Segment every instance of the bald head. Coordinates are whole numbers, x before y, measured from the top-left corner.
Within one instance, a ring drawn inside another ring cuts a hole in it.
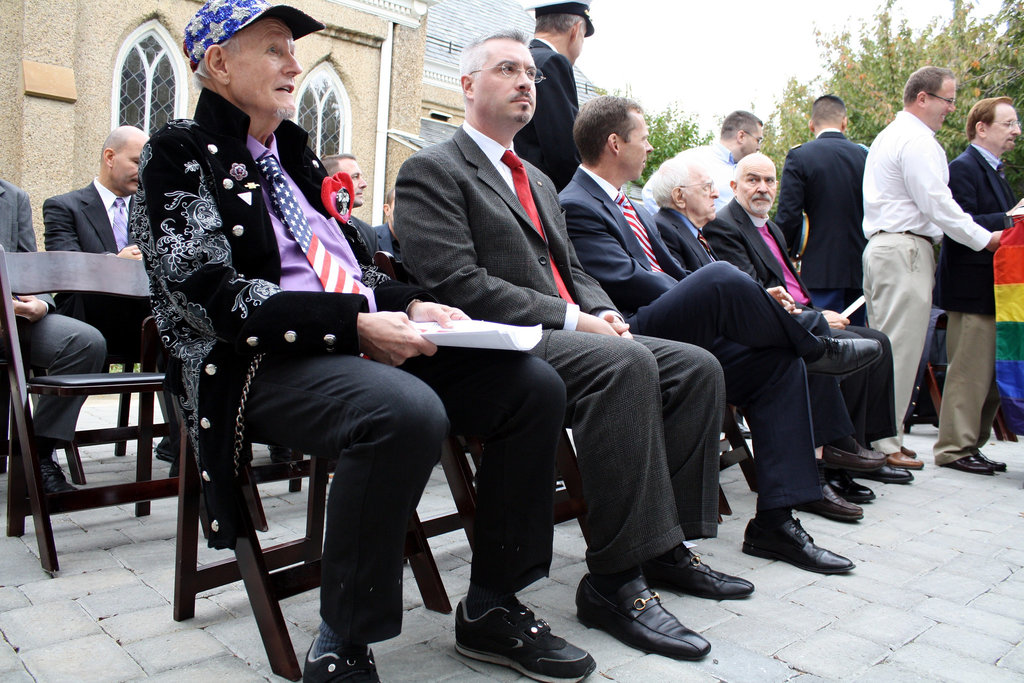
[[[126,197],[134,194],[138,186],[138,167],[142,149],[150,136],[134,126],[120,126],[112,131],[104,142],[98,179],[102,185],[119,197]]]
[[[731,183],[736,199],[747,212],[758,217],[766,217],[774,201],[777,188],[776,168],[771,159],[762,153],[756,152],[746,156],[737,163],[735,178]]]

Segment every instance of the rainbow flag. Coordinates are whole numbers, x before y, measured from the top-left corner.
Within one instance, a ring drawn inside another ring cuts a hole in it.
[[[998,388],[1002,399],[1002,410],[1009,429],[1018,434],[1024,434],[1024,216],[1016,216],[1012,227],[1003,232],[999,247],[994,256],[994,282],[997,336],[996,343],[996,376]]]

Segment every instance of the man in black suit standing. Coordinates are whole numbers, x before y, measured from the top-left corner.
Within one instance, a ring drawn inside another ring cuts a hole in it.
[[[979,450],[988,440],[1000,399],[995,383],[995,306],[993,290],[993,253],[987,250],[975,251],[944,235],[937,272],[936,302],[948,312],[947,349],[949,360],[939,418],[939,436],[934,448],[935,464],[942,466],[973,455],[983,462],[965,471],[984,475],[1006,470],[1006,464],[986,459]],[[1000,157],[1013,149],[1021,128],[1011,99],[1007,97],[985,98],[974,105],[967,117],[967,135],[970,143],[964,152],[949,164],[949,185],[954,199],[978,224],[992,231],[1002,230],[1011,223],[1006,213],[1018,203],[1003,173]]]
[[[560,191],[571,179],[580,161],[578,152],[572,138],[572,128],[579,108],[577,90],[573,66],[582,51],[584,40],[595,32],[589,16],[590,0],[579,2],[562,2],[546,0],[529,4],[535,9],[536,23],[535,36],[529,47],[536,67],[545,78],[537,84],[536,110],[532,119],[516,134],[514,142],[518,155],[544,172],[554,181],[556,190]]]
[[[844,101],[835,95],[825,95],[814,101],[809,127],[816,139],[789,150],[782,172],[776,221],[794,258],[802,257],[800,274],[816,307],[841,312],[862,294],[862,253],[867,242],[863,232],[863,176],[867,149],[848,140],[844,135],[848,122]],[[850,316],[855,324],[862,325],[864,318],[863,308]]]
[[[141,259],[141,253],[128,234],[129,203],[138,186],[138,168],[141,151],[148,138],[147,134],[134,126],[120,126],[112,131],[104,142],[98,176],[88,185],[80,189],[46,199],[43,204],[44,242],[47,251],[72,251],[115,254],[120,258]],[[103,333],[110,353],[131,358],[138,358],[141,322],[149,313],[149,303],[95,295],[65,294],[56,298],[58,312],[91,324]]]

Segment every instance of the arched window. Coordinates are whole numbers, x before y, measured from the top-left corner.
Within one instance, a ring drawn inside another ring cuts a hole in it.
[[[311,71],[302,84],[298,94],[298,124],[310,133],[309,146],[319,157],[346,152],[351,148],[351,113],[350,102],[344,86],[334,70],[328,63],[322,63]]]
[[[176,51],[168,47],[174,44],[166,30],[156,20],[147,22],[134,31],[123,44],[116,63],[113,98],[113,116],[112,127],[123,125],[133,125],[151,134],[164,125],[168,120],[185,116],[187,104],[187,80],[182,59]]]

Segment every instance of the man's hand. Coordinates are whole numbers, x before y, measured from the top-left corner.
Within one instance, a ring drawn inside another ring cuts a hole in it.
[[[411,324],[406,314],[399,312],[378,312],[376,313],[359,313],[357,317],[357,329],[360,351],[371,359],[396,367],[400,365],[407,359],[421,354],[431,356],[437,351],[437,346],[422,337]]]
[[[452,320],[466,320],[471,319],[460,309],[432,302],[415,301],[408,307],[408,315],[411,320],[418,322],[438,322],[442,327],[450,328]]]
[[[831,328],[841,330],[846,328],[850,323],[849,319],[834,311],[826,310],[821,312]]]
[[[139,247],[133,244],[129,244],[117,253],[117,257],[122,258],[126,258],[136,260],[142,260],[142,255]]]
[[[46,303],[34,296],[28,295],[23,295],[14,299],[14,309],[15,315],[26,318],[32,322],[36,322],[45,316],[48,311],[48,307]]]
[[[608,335],[611,336],[623,336],[627,338],[632,338],[628,331],[628,326],[612,312],[608,311],[601,316],[603,317],[597,317],[586,313],[580,312],[576,328],[577,331]],[[614,324],[607,319],[613,316],[618,319]]]
[[[786,311],[794,315],[801,313],[802,309],[796,306],[795,301],[786,289],[782,285],[766,289],[768,294],[774,298]]]
[[[611,325],[613,330],[620,336],[631,340],[632,336],[629,330],[629,326],[617,312],[609,311],[602,312],[600,318]]]
[[[991,233],[991,237],[989,242],[986,247],[986,249],[993,252],[996,251],[999,246],[1001,239],[1002,231],[995,231]]]

